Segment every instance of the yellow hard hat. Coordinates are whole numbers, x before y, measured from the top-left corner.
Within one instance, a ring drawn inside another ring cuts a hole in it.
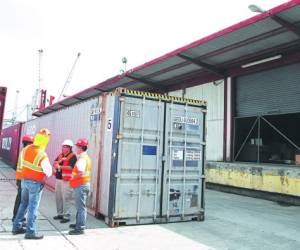
[[[36,135],[35,135],[33,144],[37,146],[39,146],[45,148],[46,148],[46,147],[49,142],[51,134],[49,130],[47,128],[44,128],[40,129]]]

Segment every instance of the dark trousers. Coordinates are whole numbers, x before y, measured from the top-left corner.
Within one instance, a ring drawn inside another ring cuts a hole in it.
[[[21,194],[22,190],[21,185],[21,180],[17,180],[16,182],[17,186],[17,195],[15,201],[13,213],[13,217],[12,220],[14,220],[18,211],[21,201]]]

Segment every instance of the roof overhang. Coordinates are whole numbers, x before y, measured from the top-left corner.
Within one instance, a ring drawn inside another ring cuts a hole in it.
[[[97,95],[102,92],[112,90],[118,87],[166,93],[172,90],[180,89],[226,78],[247,74],[269,68],[300,61],[300,0],[293,0],[215,33],[162,56],[128,71],[124,75],[119,75],[100,83],[35,113],[34,116],[40,116],[66,106],[69,106]],[[278,60],[257,64],[251,67],[242,67],[243,65],[267,59],[279,55]]]

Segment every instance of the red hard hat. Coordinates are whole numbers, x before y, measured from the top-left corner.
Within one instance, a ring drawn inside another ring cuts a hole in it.
[[[80,146],[88,146],[88,140],[83,138],[79,139],[78,139],[75,145]]]
[[[22,138],[22,142],[28,142],[33,143],[34,139],[34,137],[30,135],[24,135]]]

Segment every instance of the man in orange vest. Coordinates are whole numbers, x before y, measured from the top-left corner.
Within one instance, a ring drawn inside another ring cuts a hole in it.
[[[72,152],[73,142],[67,138],[62,144],[62,151],[56,159],[53,165],[55,169],[56,182],[55,191],[56,199],[57,215],[52,218],[58,220],[62,223],[66,223],[70,221],[70,203],[69,201],[72,195],[72,189],[70,188],[69,181],[71,178],[73,169],[77,160],[76,155]]]
[[[19,208],[15,219],[13,223],[12,234],[20,234],[25,233],[25,239],[42,239],[44,235],[38,235],[36,232],[36,224],[35,222],[43,188],[46,177],[50,177],[52,174],[52,168],[45,150],[50,138],[50,134],[49,130],[44,128],[39,130],[39,132],[35,135],[34,139],[33,144],[26,147],[21,157],[22,177],[22,184],[21,203]],[[26,212],[26,209],[28,209],[27,216],[27,222],[26,231],[22,226],[22,220]]]
[[[85,139],[78,139],[76,143],[76,150],[78,158],[72,173],[72,178],[70,181],[70,186],[74,189],[76,210],[77,210],[76,219],[76,224],[71,224],[70,227],[74,229],[68,232],[71,235],[77,235],[84,234],[84,230],[86,226],[86,221],[87,213],[86,204],[87,198],[90,188],[90,180],[91,164],[91,160],[87,153],[88,141]]]
[[[17,194],[14,206],[12,222],[15,218],[19,207],[21,202],[21,188],[22,170],[22,166],[20,160],[26,146],[30,145],[32,144],[34,139],[33,136],[29,135],[24,135],[22,138],[22,142],[23,148],[20,154],[18,161],[16,172],[16,176]],[[23,218],[23,221],[25,221],[25,218]]]

